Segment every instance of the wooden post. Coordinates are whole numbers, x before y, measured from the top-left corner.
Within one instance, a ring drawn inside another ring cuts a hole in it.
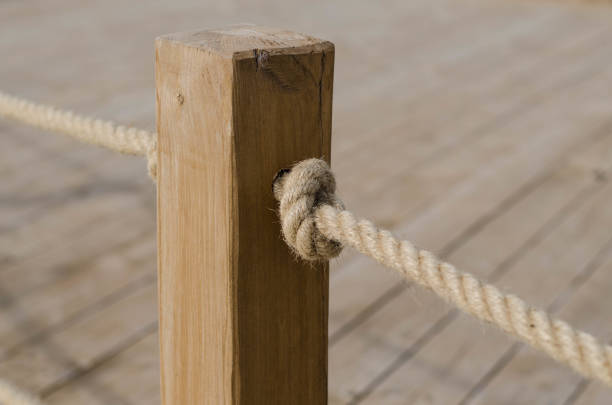
[[[167,35],[156,40],[157,125],[159,134],[158,203],[158,252],[162,403],[166,405],[207,404],[323,404],[327,402],[327,358],[328,264],[311,265],[294,258],[282,240],[271,183],[277,171],[307,157],[330,157],[334,44],[292,32],[253,26],[239,26],[228,29]]]

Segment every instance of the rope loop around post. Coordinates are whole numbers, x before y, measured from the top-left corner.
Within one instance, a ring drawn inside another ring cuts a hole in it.
[[[276,176],[273,183],[273,189],[275,197],[279,201],[283,234],[287,243],[297,255],[304,259],[311,261],[328,260],[338,255],[342,249],[342,245],[337,241],[329,239],[318,230],[315,216],[316,208],[323,205],[330,205],[341,210],[345,208],[342,203],[335,195],[335,179],[327,163],[319,159],[308,159],[297,164],[290,169],[283,169]]]

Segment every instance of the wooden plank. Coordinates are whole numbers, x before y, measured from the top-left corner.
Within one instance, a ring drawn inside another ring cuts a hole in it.
[[[519,403],[539,398],[548,402],[555,403],[571,404],[581,397],[586,384],[576,373],[528,347],[520,347],[504,357],[502,362],[498,361],[493,372],[487,376],[487,384],[480,385],[470,393],[470,403],[497,403],[508,397]],[[602,322],[608,315],[610,296],[607,292],[612,282],[609,276],[612,265],[612,247],[609,243],[596,257],[585,258],[586,267],[567,287],[558,291],[557,296],[550,307],[551,311],[577,328],[588,331],[604,341],[610,341],[612,337],[612,326],[607,322]],[[572,157],[571,168],[593,173],[600,182],[608,182],[612,163],[612,135],[608,137],[588,153]],[[594,394],[589,404],[609,404],[612,394],[606,387],[607,400]],[[604,387],[598,382],[590,385]]]
[[[434,403],[460,400],[481,377],[485,375],[514,342],[499,333],[486,331],[471,319],[462,317],[465,321],[460,327],[451,321],[456,318],[449,315],[443,322],[429,322],[428,328],[438,328],[428,335],[427,328],[417,335],[419,339],[424,336],[424,341],[413,348],[406,346],[392,361],[401,360],[388,370],[391,377],[367,387],[360,393],[370,403],[379,403],[386,400],[392,401],[401,398],[415,401],[429,399]],[[544,306],[556,298],[556,292],[570,283],[572,279],[584,269],[584,255],[595,255],[607,242],[602,236],[609,226],[611,219],[604,216],[605,201],[612,195],[612,188],[599,193],[543,241],[518,260],[498,282],[537,305]],[[417,379],[415,384],[407,385],[407,376],[396,371],[402,363],[402,357],[409,360],[414,354],[410,350],[416,351],[423,347],[423,356],[415,356],[413,367],[422,366],[417,370],[424,374]],[[401,337],[400,333],[406,326],[388,331],[387,341],[394,342],[399,346]],[[533,269],[555,268],[555,277],[549,277],[546,271],[533,271]],[[595,212],[599,221],[596,227],[590,220]],[[373,322],[372,327],[381,326],[379,322]],[[430,382],[426,381],[431,375],[436,377]],[[438,333],[440,329],[444,330],[443,334]],[[573,248],[565,249],[569,244]],[[584,233],[588,227],[589,234]]]
[[[355,394],[359,393],[359,388],[363,389],[397,358],[398,354],[420,344],[420,340],[438,319],[447,313],[448,307],[436,297],[418,288],[410,288],[407,293],[402,291],[389,299],[387,305],[388,309],[380,310],[364,320],[362,325],[357,327],[330,349],[330,378],[331,390],[330,397],[336,399],[337,403],[346,403]],[[502,265],[512,253],[520,249],[525,240],[537,233],[544,222],[552,219],[567,202],[566,198],[571,198],[584,191],[587,184],[583,179],[554,178],[544,184],[536,191],[493,222],[464,247],[471,252],[491,246],[489,251],[479,254],[476,260],[472,257],[469,261],[469,270],[483,274]],[[403,387],[399,388],[393,385],[394,391],[386,390],[398,395],[375,398],[382,401],[398,401],[402,398],[409,403],[411,397],[405,392],[410,388],[418,389],[420,385],[426,386],[441,378],[436,375],[427,375],[426,379],[402,379]],[[358,274],[363,279],[371,279],[370,273],[380,277],[380,272],[384,270],[364,266]],[[516,223],[530,214],[537,214],[538,220],[517,228]],[[486,240],[497,241],[504,238],[504,248],[489,245]],[[449,258],[464,265],[459,253]],[[354,293],[356,298],[368,292],[355,288]],[[440,403],[435,401],[436,397],[432,394],[430,403]],[[412,362],[406,368],[412,371],[414,367]],[[378,327],[382,334],[372,333]],[[433,337],[431,332],[423,342]],[[414,385],[406,381],[415,381]],[[384,333],[384,341],[380,339]]]
[[[601,122],[606,118],[604,113],[596,120],[588,113],[577,111],[572,112],[573,106],[567,103],[564,108],[557,103],[550,102],[537,108],[506,128],[495,132],[478,142],[456,151],[452,156],[442,161],[433,162],[418,173],[411,173],[411,179],[397,186],[407,191],[396,199],[416,211],[404,225],[395,227],[396,232],[433,251],[445,253],[448,244],[460,236],[486,215],[493,215],[499,205],[545,173],[564,156],[585,141],[584,131],[595,131],[598,135]],[[393,278],[369,272],[370,261],[360,258],[351,263],[341,263],[341,269],[332,272],[331,281],[335,293],[331,303],[330,316],[330,330],[334,332],[375,301],[393,286]],[[583,99],[592,101],[593,105],[598,105],[598,95],[605,80],[595,78],[575,88],[576,94],[585,94]],[[476,171],[452,188],[437,187],[449,178],[435,173],[445,172],[453,175],[464,170],[468,171],[471,165]],[[360,283],[365,293],[355,296],[352,292],[356,287],[355,283]],[[384,206],[375,212],[397,212],[399,210]],[[480,156],[487,156],[487,166],[482,168]],[[434,195],[439,196],[428,205],[427,201]],[[346,271],[354,272],[353,276],[339,274]],[[356,282],[346,281],[355,276]],[[553,121],[560,114],[562,119]],[[395,192],[392,187],[388,193]]]
[[[389,170],[406,169],[429,154],[441,149],[447,154],[448,148],[470,132],[461,128],[461,122],[480,123],[472,114],[459,114],[463,109],[475,107],[462,99],[472,91],[477,77],[478,89],[489,91],[517,76],[516,81],[522,88],[533,84],[531,80],[520,80],[531,75],[537,75],[540,67],[566,58],[565,52],[593,36],[601,27],[586,30],[567,11],[550,13],[545,10],[529,9],[511,10],[516,19],[497,20],[502,14],[497,4],[492,8],[479,6],[480,13],[462,17],[464,22],[456,27],[444,23],[444,27],[431,26],[427,43],[395,43],[391,35],[384,47],[406,48],[410,57],[406,60],[400,55],[395,55],[392,61],[383,64],[375,75],[360,78],[360,85],[352,87],[341,95],[335,120],[337,137],[334,152],[334,170],[344,196],[354,210],[366,213],[386,227],[390,227],[400,222],[395,220],[394,212],[406,205],[406,201],[393,200],[396,204],[384,210],[368,210],[382,196],[367,193],[373,184],[388,183],[387,176],[367,179],[368,174],[383,162],[371,156],[384,156],[402,151],[403,157],[381,164]],[[449,116],[460,115],[459,128],[443,131],[436,128],[448,124]],[[450,24],[469,9],[470,5],[463,5],[460,10],[443,17],[451,19]],[[405,189],[399,181],[390,187]],[[418,31],[409,38],[420,38]],[[445,73],[444,75],[432,74],[432,70]],[[454,33],[450,38],[443,36],[448,32]],[[501,22],[504,29],[495,29]],[[401,88],[397,86],[398,80],[404,84]],[[389,139],[399,141],[393,146]],[[402,146],[408,143],[412,144],[409,149]],[[343,77],[351,74],[343,71]],[[353,63],[350,71],[356,70]],[[530,42],[526,48],[524,42]]]
[[[504,262],[510,254],[520,247],[528,237],[536,233],[542,224],[554,217],[561,208],[576,194],[584,191],[590,181],[589,177],[579,176],[567,178],[566,176],[554,176],[544,182],[515,205],[491,221],[482,231],[469,236],[460,249],[452,253],[450,257],[453,261],[469,267],[470,271],[484,275]],[[363,313],[354,318],[354,310],[363,306],[363,297],[369,295],[373,289],[383,292],[392,290],[397,283],[397,277],[386,272],[381,273],[382,269],[365,260],[346,263],[345,267],[332,273],[331,282],[332,291],[337,293],[330,296],[330,330],[333,342],[348,331],[346,325],[351,325],[354,319],[363,319]],[[485,255],[479,255],[477,260],[473,260],[473,251],[482,250],[484,245],[487,249]],[[526,217],[538,218],[538,221],[520,222]],[[415,292],[411,290],[408,295],[412,296]]]
[[[455,169],[457,173],[465,170],[465,177],[456,175],[453,181],[437,178],[435,182],[419,182],[413,178],[449,165],[445,156],[466,152],[477,156],[486,155],[488,163],[496,159],[491,152],[477,151],[486,140],[480,138],[495,136],[487,133],[500,125],[506,125],[509,112],[527,111],[543,100],[550,100],[576,82],[590,77],[590,71],[602,56],[589,50],[605,39],[609,28],[594,25],[584,30],[584,23],[574,17],[553,19],[554,25],[541,27],[535,40],[528,30],[530,56],[526,53],[523,36],[516,31],[496,47],[506,50],[501,56],[485,47],[486,55],[477,54],[454,67],[443,84],[444,103],[453,100],[466,111],[454,119],[448,120],[448,114],[458,112],[448,106],[443,107],[444,113],[440,118],[440,90],[434,87],[433,92],[418,95],[415,105],[404,105],[400,96],[393,93],[398,86],[389,89],[389,99],[407,111],[395,114],[403,119],[385,130],[391,118],[385,118],[374,132],[362,128],[362,132],[370,133],[368,146],[347,155],[336,153],[338,162],[334,168],[345,201],[357,212],[361,212],[387,228],[393,228],[402,223],[414,221],[428,201],[434,200],[447,188],[469,181],[475,170],[481,170],[480,166],[472,164],[472,169]],[[393,106],[387,106],[384,99],[370,95],[377,89],[369,89],[368,94],[372,102],[368,109],[383,115]],[[466,93],[481,96],[470,104],[463,98]],[[402,155],[391,159],[371,159],[372,154],[383,156]],[[351,267],[342,259],[336,268]],[[573,64],[563,64],[569,58],[581,61]],[[369,157],[369,161],[359,161],[359,153]],[[477,157],[465,159],[467,164],[473,163]],[[417,88],[428,85],[422,79]],[[490,100],[495,100],[495,108],[490,107]],[[372,205],[385,208],[371,210]],[[563,69],[550,69],[561,64]],[[363,126],[361,120],[351,120]],[[370,176],[373,171],[380,172],[375,176]],[[461,232],[461,227],[454,227],[455,231]],[[474,80],[474,71],[479,80]],[[487,76],[488,71],[496,73]],[[485,71],[478,73],[485,66]]]
[[[564,405],[605,405],[609,404],[612,397],[609,388],[600,384],[583,382],[583,384],[585,391],[577,393],[577,398],[570,397]],[[607,311],[605,314],[600,314],[604,316],[608,315]]]
[[[19,348],[11,357],[0,363],[0,375],[31,391],[36,392],[43,396],[52,395],[70,385],[79,383],[79,379],[133,345],[137,341],[155,329],[157,314],[154,310],[157,290],[153,282],[148,282],[133,291],[130,295],[119,299],[98,311],[92,311],[82,319]],[[156,350],[149,355],[157,361]],[[155,375],[159,374],[156,366]]]
[[[2,318],[7,326],[3,328],[2,349],[0,353],[0,375],[36,392],[44,392],[93,366],[132,338],[135,333],[156,321],[157,313],[155,306],[155,244],[152,239],[143,239],[105,255],[89,263],[85,271],[74,273],[51,284],[47,288],[29,296],[27,307],[21,300],[13,303]]]
[[[23,296],[27,293],[43,286],[69,273],[71,268],[79,272],[79,265],[85,263],[91,258],[109,251],[142,235],[151,225],[151,213],[145,211],[139,200],[128,193],[115,193],[111,192],[106,195],[102,193],[91,197],[72,199],[54,210],[53,214],[43,216],[30,224],[22,226],[15,232],[0,237],[3,252],[8,252],[14,258],[0,270],[0,285],[11,285],[10,295]],[[68,255],[67,251],[78,251],[81,256]],[[119,211],[128,214],[121,218],[116,215]]]
[[[579,80],[585,80],[598,70],[596,66],[610,59],[609,54],[594,52],[590,49],[606,42],[611,32],[609,28],[596,25],[586,30],[578,23],[572,31],[572,24],[561,19],[551,32],[563,37],[559,30],[572,35],[568,38],[551,46],[550,39],[531,44],[534,55],[530,55],[517,44],[518,52],[508,55],[502,65],[491,67],[492,74],[465,67],[473,76],[462,72],[463,65],[448,73],[450,82],[443,90],[445,97],[440,101],[440,90],[422,96],[402,112],[396,111],[397,116],[403,120],[384,132],[384,142],[370,142],[353,151],[350,161],[357,165],[369,164],[371,168],[366,179],[348,176],[345,182],[349,188],[361,187],[361,195],[371,198],[380,194],[380,190],[396,184],[415,168],[475,142],[478,138],[487,136],[494,129],[506,124],[543,101],[553,99],[556,94],[563,94],[569,86]],[[389,157],[385,160],[371,162],[371,155]],[[520,36],[516,33],[513,39],[520,44]],[[479,61],[486,66],[487,58],[481,57]],[[407,143],[414,147],[407,149],[401,147]],[[571,58],[577,63],[562,63]],[[337,169],[341,171],[346,167],[339,164]],[[384,163],[392,160],[393,166]],[[395,195],[388,199],[394,201]]]
[[[574,32],[572,19],[564,12],[547,13],[544,9],[517,10],[512,19],[497,19],[504,14],[490,11],[465,20],[459,29],[454,29],[452,37],[438,37],[444,30],[439,27],[428,34],[434,38],[423,43],[424,47],[395,44],[399,49],[405,49],[410,56],[408,60],[393,60],[377,75],[367,78],[366,86],[356,86],[341,97],[349,113],[362,114],[357,122],[341,114],[338,124],[338,132],[351,134],[350,138],[340,138],[340,146],[333,151],[340,156],[354,156],[355,161],[367,160],[365,150],[372,148],[375,154],[380,148],[377,136],[384,136],[385,144],[388,138],[413,139],[416,143],[423,138],[422,131],[433,131],[427,124],[444,124],[451,118],[462,117],[461,111],[466,109],[460,98],[450,97],[440,98],[441,94],[451,95],[455,92],[467,96],[474,85],[475,78],[486,87],[489,82],[498,80],[521,68],[527,68],[541,59],[548,51],[530,57],[529,54],[538,48],[538,43],[550,43],[548,36],[554,33],[561,38],[567,35],[559,28],[566,26],[566,32],[573,32],[579,39],[583,34]],[[517,48],[526,37],[531,38],[533,49],[518,51],[528,59],[516,58]],[[337,170],[343,172],[353,159],[338,161]],[[430,108],[432,102],[437,102],[438,110]],[[432,122],[430,114],[437,112],[436,119]],[[538,38],[534,39],[534,31],[538,33]],[[395,43],[390,37],[389,46]],[[397,86],[398,81],[402,83],[402,88]],[[350,96],[360,102],[351,101]],[[572,43],[574,38],[566,41]],[[406,92],[407,87],[413,91]]]
[[[133,241],[87,263],[79,263],[72,269],[66,267],[64,277],[59,277],[45,286],[21,297],[15,296],[5,289],[0,290],[5,301],[0,322],[0,361],[17,346],[29,339],[56,327],[88,307],[143,278],[151,275],[154,271],[153,260],[142,258],[135,260],[128,256],[135,250],[140,249],[153,257],[156,251],[151,247],[153,240],[142,237],[138,240]]]
[[[606,118],[604,112],[596,119],[592,113],[574,111],[568,103],[564,118],[558,116],[559,106],[551,103],[546,109],[537,109],[527,122],[516,122],[517,127],[525,126],[533,130],[524,129],[533,137],[528,142],[533,145],[522,144],[523,151],[513,156],[508,153],[509,149],[503,148],[508,160],[504,163],[494,162],[468,183],[447,194],[445,198],[428,207],[426,214],[409,224],[403,232],[420,245],[439,250],[442,244],[452,241],[460,231],[470,226],[471,219],[482,217],[484,212],[491,209],[491,202],[496,207],[517,190],[544,173],[562,156],[575,151],[576,146],[585,140],[584,131],[588,126],[595,127],[590,138],[602,136],[601,122]],[[445,313],[444,307],[439,307],[437,314],[432,305],[426,315],[413,311],[406,313],[405,306],[388,302],[375,314],[379,319],[368,322],[332,347],[330,354],[331,373],[330,378],[333,387],[340,388],[335,394],[344,400],[366,388],[372,380],[393,363],[405,350],[398,349],[392,342],[401,340],[402,335],[408,328],[413,336],[425,336],[430,326],[419,329],[416,318],[423,316],[436,319]],[[599,79],[575,88],[577,94],[585,95],[580,98],[596,104],[606,90]],[[379,275],[361,272],[362,283],[376,292]],[[513,127],[508,130],[515,135],[514,141],[519,142],[517,138],[523,130]],[[368,342],[368,356],[360,348],[364,341]],[[383,358],[380,354],[381,350],[397,353]],[[562,150],[552,151],[564,141],[568,142]],[[546,128],[553,123],[549,116],[558,117],[552,128]],[[448,161],[449,165],[445,170],[452,171],[452,167]],[[499,182],[498,178],[505,178],[504,184]],[[352,293],[347,290],[343,295]],[[495,167],[499,163],[499,172]],[[333,370],[339,370],[336,376]],[[538,126],[540,131],[534,131]],[[421,190],[417,187],[411,190]],[[535,138],[534,133],[540,134]],[[503,137],[504,132],[498,134]]]
[[[549,25],[561,24],[568,17],[561,12],[532,8],[512,10],[514,18],[510,19],[495,6],[481,4],[475,13],[470,5],[464,4],[462,10],[448,15],[441,26],[432,25],[431,16],[422,16],[430,24],[427,32],[413,31],[406,37],[388,36],[384,46],[377,49],[401,49],[409,58],[395,52],[392,59],[385,52],[368,52],[369,57],[378,57],[376,75],[370,67],[369,74],[353,78],[354,64],[341,74],[358,82],[360,86],[351,86],[336,98],[342,105],[335,126],[340,137],[333,153],[343,158],[355,155],[356,159],[363,159],[364,151],[373,148],[377,150],[379,135],[388,138],[391,132],[405,138],[418,136],[419,114],[414,113],[434,99],[441,107],[436,112],[445,111],[441,118],[439,114],[436,121],[443,121],[446,116],[453,114],[458,105],[452,105],[453,98],[441,100],[440,94],[463,88],[471,83],[470,78],[479,77],[483,80],[489,77],[500,77],[511,65],[524,63],[523,58],[516,58],[505,66],[487,69],[488,61],[494,61],[506,52],[510,44],[537,27],[539,35],[546,38]],[[338,160],[337,169],[341,175],[349,166],[351,159]],[[419,39],[424,37],[429,39],[425,42]],[[402,83],[401,87],[397,86],[398,81]],[[360,118],[355,121],[356,113]],[[468,10],[475,14],[467,14]]]
[[[491,381],[470,395],[470,404],[481,404],[502,403],[511,398],[514,403],[523,403],[540,399],[549,403],[565,404],[575,401],[574,392],[582,381],[581,377],[572,370],[556,362],[550,358],[528,347],[521,346],[503,358],[503,363],[497,362],[495,375],[489,375]],[[608,249],[588,263],[588,267],[572,281],[570,285],[558,292],[557,298],[550,311],[556,314],[562,305],[564,310],[557,315],[579,329],[588,331],[604,341],[612,340],[612,325],[609,320],[610,297],[609,290],[612,286],[612,279],[609,275],[612,270],[612,244],[609,244]],[[607,398],[593,398],[588,404],[609,404],[612,397],[612,392],[606,386]],[[597,382],[590,382],[594,386],[604,386]]]
[[[325,403],[327,399],[327,356],[328,266],[324,263],[313,265],[296,261],[281,240],[270,187],[271,180],[279,169],[307,157],[322,156],[329,160],[331,136],[331,99],[334,49],[331,43],[285,31],[252,26],[238,26],[230,29],[170,35],[156,42],[159,151],[158,191],[160,323],[162,398],[164,404],[193,403]]]
[[[535,240],[527,240],[528,244],[500,272],[491,266],[488,270],[479,264],[490,250],[501,250],[506,242],[503,232],[496,232],[490,227],[482,232],[475,240],[468,243],[451,256],[450,260],[467,269],[473,262],[477,274],[493,276],[497,283],[537,304],[544,305],[555,299],[560,291],[573,283],[573,276],[581,271],[600,247],[606,245],[605,226],[591,226],[594,217],[604,222],[606,217],[605,206],[606,194],[594,196],[586,188],[578,191],[591,201],[557,227],[547,229],[548,234],[541,242],[542,234]],[[386,401],[393,403],[401,398],[416,401],[428,399],[434,404],[460,400],[514,342],[495,329],[487,328],[484,334],[469,317],[448,320],[442,330],[422,345],[422,349],[396,369],[391,376],[368,396],[366,402]],[[569,157],[568,162],[555,174],[556,182],[569,183],[578,181],[585,187],[601,189],[605,185],[595,178],[594,171],[576,163],[586,159],[595,166],[599,163],[606,165],[605,153],[597,156],[597,151],[608,150],[612,147],[612,137],[607,136],[582,152]],[[563,200],[572,197],[568,191],[553,192],[543,189],[532,203],[548,205],[547,198],[554,197]],[[555,281],[537,282],[538,277],[546,277],[548,268],[554,268]],[[542,218],[542,214],[533,213],[520,216],[524,218]],[[521,220],[516,217],[507,226],[514,229]],[[576,249],[564,249],[569,245],[575,245]]]
[[[490,165],[495,164],[498,156],[502,159],[509,155],[502,152],[506,144],[509,151],[522,147],[522,134],[502,135],[517,125],[530,124],[529,120],[536,117],[534,112],[538,107],[554,113],[561,101],[559,97],[585,82],[593,82],[603,71],[597,67],[612,60],[611,54],[594,52],[584,45],[576,49],[570,46],[546,64],[520,79],[514,85],[499,81],[497,87],[493,81],[491,92],[480,99],[475,99],[472,104],[483,105],[482,109],[473,107],[462,117],[445,123],[443,119],[434,119],[441,109],[436,103],[422,107],[425,129],[421,130],[414,124],[408,124],[414,129],[392,132],[396,136],[385,137],[385,141],[378,142],[378,149],[366,148],[377,156],[385,156],[385,159],[374,159],[369,155],[369,163],[351,156],[359,167],[367,165],[368,171],[359,176],[354,175],[341,177],[341,184],[349,190],[357,189],[361,191],[360,197],[355,199],[354,208],[357,212],[365,212],[366,208],[374,205],[378,206],[373,219],[388,227],[397,227],[398,223],[409,222],[431,201],[442,202],[437,197],[447,189],[471,181],[474,174],[483,171],[478,159],[466,159],[459,167],[455,161],[463,160],[465,155],[486,156]],[[406,133],[413,130],[417,135],[427,131],[436,134],[412,141]],[[560,64],[569,57],[578,58],[576,63],[568,64],[547,74],[552,67]],[[604,43],[606,36],[600,35],[590,42],[592,47]],[[414,152],[405,152],[402,143],[417,143]],[[450,98],[459,103],[469,103],[465,95]],[[528,140],[536,142],[539,137],[531,135]],[[415,189],[419,190],[418,199],[414,194]],[[420,149],[419,142],[427,145]],[[534,82],[530,77],[539,77]],[[452,88],[448,95],[452,97]],[[411,195],[409,200],[404,195]]]
[[[100,405],[156,404],[160,403],[159,384],[159,360],[156,354],[159,346],[157,333],[150,333],[127,350],[110,359],[92,373],[83,376],[44,399],[50,405],[77,405],[81,404]]]

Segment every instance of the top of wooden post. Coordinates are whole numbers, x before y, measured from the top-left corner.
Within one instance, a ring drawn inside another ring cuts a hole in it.
[[[276,53],[289,54],[295,54],[304,53],[305,47],[313,51],[333,49],[333,43],[306,35],[286,30],[260,26],[243,24],[226,28],[201,31],[181,32],[162,36],[156,39],[176,42],[199,49],[204,49],[221,56],[236,59],[254,57],[253,50],[262,49]]]

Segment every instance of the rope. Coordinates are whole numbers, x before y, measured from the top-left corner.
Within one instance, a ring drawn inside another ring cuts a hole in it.
[[[37,127],[71,136],[81,141],[101,146],[120,153],[145,156],[148,161],[148,170],[151,178],[155,179],[157,165],[156,144],[157,134],[131,127],[119,126],[112,122],[75,114],[71,111],[60,110],[50,106],[35,103],[0,92],[0,115]]]
[[[280,204],[280,214],[283,234],[287,243],[298,256],[309,261],[328,260],[337,256],[345,244],[397,271],[403,276],[433,291],[447,301],[479,319],[494,324],[506,332],[541,350],[585,376],[598,379],[612,387],[612,347],[601,343],[590,334],[576,330],[563,321],[554,318],[544,311],[530,306],[517,296],[503,293],[497,288],[436,258],[432,253],[418,249],[409,242],[397,240],[389,231],[379,229],[366,219],[357,220],[352,213],[344,209],[344,205],[335,194],[335,179],[326,163],[318,159],[309,159],[299,163],[290,170],[281,170],[274,181],[274,193]],[[0,92],[0,115],[40,128],[65,134],[80,140],[126,154],[146,156],[149,174],[155,180],[157,171],[156,142],[157,134],[79,115],[49,106],[34,103]],[[31,404],[36,402],[10,384],[0,380],[0,403]]]
[[[379,229],[367,220],[357,220],[352,213],[342,208],[342,204],[334,194],[335,180],[326,163],[317,159],[309,159],[299,163],[290,170],[282,170],[274,181],[274,193],[280,204],[280,215],[284,239],[297,255],[307,260],[327,260],[339,254],[342,245],[350,246],[382,264],[395,270],[405,278],[413,281],[433,291],[442,298],[479,319],[494,324],[507,333],[543,351],[556,360],[569,366],[584,376],[597,379],[612,387],[612,347],[601,343],[590,334],[576,330],[565,322],[554,318],[544,311],[531,306],[517,296],[503,293],[497,288],[436,258],[432,253],[418,249],[409,242],[397,240],[389,231]]]
[[[43,403],[35,396],[27,392],[23,391],[13,384],[5,380],[0,379],[0,404],[5,405],[43,405]]]

